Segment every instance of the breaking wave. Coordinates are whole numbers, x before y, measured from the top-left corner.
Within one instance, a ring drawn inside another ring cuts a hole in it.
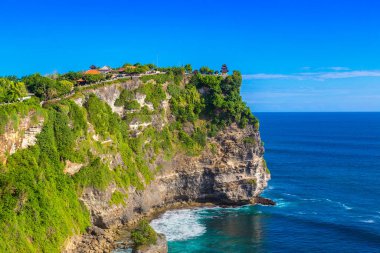
[[[203,235],[206,231],[206,227],[200,222],[200,215],[193,210],[189,209],[182,210],[176,210],[168,211],[158,218],[152,221],[151,225],[154,229],[156,231],[165,235],[168,241],[181,241],[190,239],[199,236]]]

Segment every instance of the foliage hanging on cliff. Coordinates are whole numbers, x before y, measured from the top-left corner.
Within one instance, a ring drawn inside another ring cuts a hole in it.
[[[0,174],[0,252],[59,252],[61,246],[68,236],[74,232],[83,232],[90,223],[89,214],[79,201],[75,189],[74,183],[69,176],[63,174],[63,166],[60,159],[66,156],[67,148],[67,142],[57,126],[66,115],[61,111],[50,108],[49,116],[35,146],[24,150],[20,150],[10,157],[5,172]]]
[[[157,241],[157,234],[149,224],[147,220],[143,219],[139,223],[137,227],[131,232],[131,238],[137,248],[143,246],[155,244]]]

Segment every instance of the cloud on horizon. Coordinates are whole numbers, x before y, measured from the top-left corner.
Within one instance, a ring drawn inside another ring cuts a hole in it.
[[[345,79],[349,78],[368,77],[380,77],[380,70],[369,70],[349,71],[345,70],[348,68],[338,67],[331,67],[330,70],[334,70],[336,71],[316,72],[309,72],[290,74],[268,74],[264,73],[254,74],[243,75],[243,78],[247,80],[260,80],[270,79],[275,80],[273,79],[290,80],[313,80],[322,81],[332,79]]]

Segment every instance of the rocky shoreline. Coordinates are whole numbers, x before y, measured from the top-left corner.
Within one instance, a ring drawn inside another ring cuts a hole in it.
[[[76,238],[78,240],[71,240],[72,245],[67,245],[63,253],[71,252],[74,250],[79,253],[109,253],[116,249],[129,249],[133,248],[133,243],[129,240],[130,232],[136,225],[140,219],[144,218],[150,221],[158,217],[162,214],[169,210],[188,209],[207,207],[237,207],[242,206],[236,203],[235,205],[220,205],[213,203],[185,202],[181,202],[172,204],[165,207],[155,209],[148,213],[126,224],[112,227],[107,229],[103,229],[96,226],[89,227],[86,234],[85,234],[80,237]],[[165,235],[161,234],[158,234],[158,239],[155,245],[148,246],[138,250],[133,250],[133,252],[140,253],[167,253],[167,243]],[[261,197],[256,197],[251,201],[251,205],[257,205],[255,204],[273,206],[277,204],[269,199]]]

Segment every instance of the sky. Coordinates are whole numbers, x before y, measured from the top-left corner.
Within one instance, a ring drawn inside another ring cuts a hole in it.
[[[205,0],[183,1],[75,0],[56,1],[52,0],[17,0],[0,0],[0,75],[24,75],[36,72],[43,74],[73,70],[85,70],[91,65],[110,65],[116,67],[128,62],[155,63],[161,66],[183,65],[190,62],[196,68],[206,65],[218,70],[224,62],[231,68],[239,70],[245,75],[241,94],[254,111],[380,111],[380,1],[370,0],[255,0],[215,1]]]

